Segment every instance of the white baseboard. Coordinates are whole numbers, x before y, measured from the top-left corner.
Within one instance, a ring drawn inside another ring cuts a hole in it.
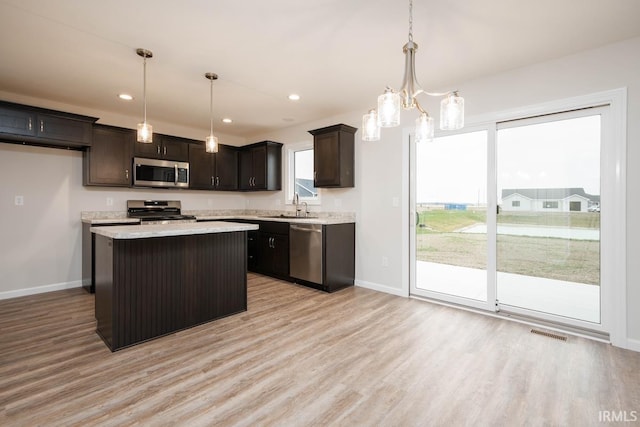
[[[639,340],[628,338],[627,341],[627,349],[632,350],[638,352],[640,352],[640,340]]]
[[[32,295],[49,292],[80,287],[83,285],[81,280],[76,281],[59,283],[35,287],[15,290],[9,291],[0,292],[0,300],[20,297],[25,296]]]
[[[373,290],[390,294],[402,297],[408,297],[404,290],[370,282],[359,280],[354,281],[355,286],[361,287]]]

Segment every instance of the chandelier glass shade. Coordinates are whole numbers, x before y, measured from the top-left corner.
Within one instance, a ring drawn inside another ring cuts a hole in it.
[[[146,117],[147,113],[146,102],[146,60],[153,57],[153,53],[147,49],[138,48],[136,51],[137,54],[143,58],[143,122],[137,124],[137,142],[144,143],[153,143],[153,133],[152,126],[147,121]]]
[[[210,81],[210,134],[206,137],[205,142],[205,151],[208,153],[218,153],[218,139],[213,133],[213,82],[218,79],[217,74],[209,72],[210,73],[205,73],[205,77]]]
[[[378,110],[371,110],[363,116],[362,141],[376,141],[380,139],[380,127],[394,127],[400,124],[400,108],[411,109],[415,108],[421,113],[415,124],[415,139],[422,142],[431,141],[434,135],[434,119],[420,106],[417,96],[421,94],[438,97],[446,97],[441,100],[440,119],[440,130],[456,130],[464,127],[464,99],[455,91],[440,93],[433,93],[424,91],[417,80],[415,69],[415,56],[418,46],[413,40],[413,31],[412,0],[409,0],[409,41],[402,47],[405,55],[405,63],[404,76],[401,88],[397,92],[388,86],[384,93],[378,97]],[[373,116],[375,119],[376,126],[372,125]]]
[[[373,109],[363,116],[363,120],[362,124],[363,134],[362,139],[365,141],[376,141],[380,139],[380,127],[377,122],[378,120],[376,111],[377,110]]]

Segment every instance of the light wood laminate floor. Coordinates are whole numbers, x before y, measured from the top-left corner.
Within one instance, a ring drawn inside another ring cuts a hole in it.
[[[250,273],[249,278],[249,311],[112,353],[94,332],[93,296],[77,289],[0,301],[0,425],[120,426],[125,425],[357,426],[602,425],[603,411],[625,411],[628,420],[636,413],[640,424],[640,354],[586,339],[571,337],[565,342],[531,333],[525,325],[355,287],[328,294]]]

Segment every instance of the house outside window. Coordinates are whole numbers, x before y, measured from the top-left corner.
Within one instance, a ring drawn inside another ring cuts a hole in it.
[[[543,204],[543,208],[546,209],[557,209],[559,205],[558,206],[558,201],[544,201]]]
[[[570,201],[569,210],[572,211],[580,212],[582,208],[581,209],[581,205],[582,205],[580,201]]]
[[[300,202],[306,202],[311,205],[316,205],[320,203],[320,198],[318,189],[314,187],[314,180],[313,176],[314,170],[314,158],[313,143],[307,143],[295,144],[288,148],[288,167],[286,204],[292,203],[295,194],[298,194]]]
[[[513,206],[511,207],[520,207],[520,201],[512,201],[511,205]]]

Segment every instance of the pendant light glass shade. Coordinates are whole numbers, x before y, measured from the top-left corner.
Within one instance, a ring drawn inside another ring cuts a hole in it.
[[[218,138],[212,134],[206,137],[205,146],[205,151],[208,153],[217,153],[218,151]]]
[[[210,81],[210,135],[206,137],[205,142],[205,151],[208,153],[218,153],[218,139],[213,133],[213,81],[218,79],[218,75],[214,73],[208,72],[210,73],[205,73],[205,77]]]
[[[416,118],[415,137],[416,143],[429,142],[433,140],[434,134],[434,119],[423,112],[417,120]]]
[[[399,94],[388,88],[383,95],[378,96],[377,122],[379,127],[394,127],[400,125],[400,111],[401,99]]]
[[[440,129],[445,130],[454,130],[461,129],[464,125],[464,99],[458,96],[457,92],[453,92],[441,101],[440,122]]]
[[[152,143],[153,135],[152,126],[146,122],[138,123],[137,128],[137,142],[144,143]]]
[[[145,49],[139,48],[135,51],[139,56],[143,57],[143,122],[137,125],[137,142],[144,143],[153,143],[153,135],[152,126],[147,123],[146,116],[146,62],[147,58],[153,57],[153,53]]]
[[[363,133],[362,136],[362,140],[367,141],[380,141],[380,128],[377,123],[377,117],[376,110],[371,110],[363,116],[362,125],[362,129]]]

